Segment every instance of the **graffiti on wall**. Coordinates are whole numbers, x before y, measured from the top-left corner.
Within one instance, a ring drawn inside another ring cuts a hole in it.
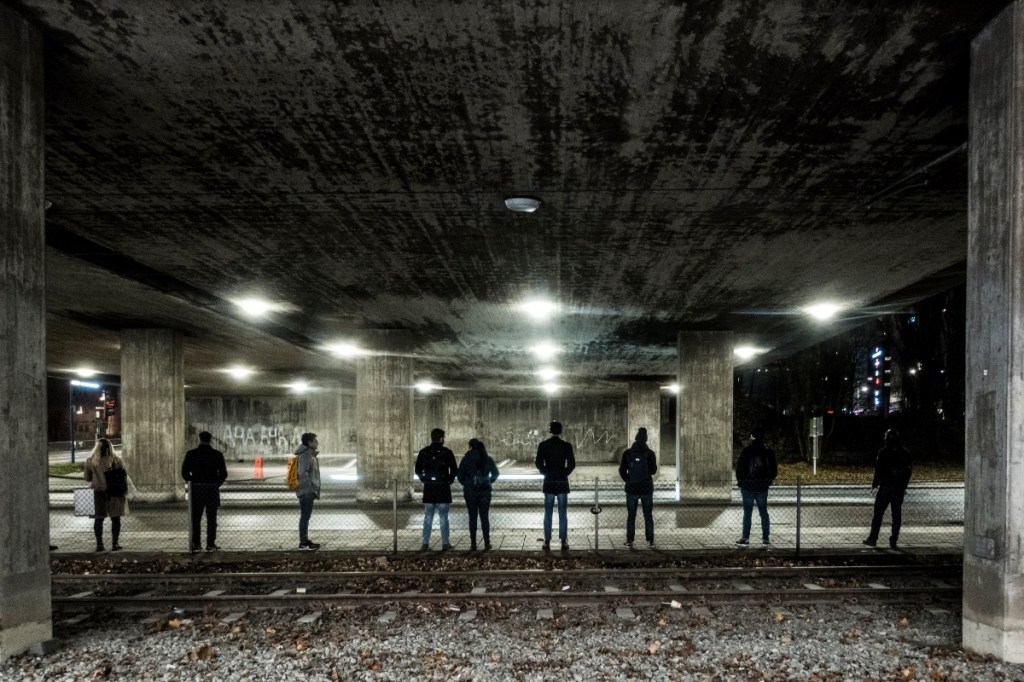
[[[221,433],[221,442],[228,447],[239,449],[246,449],[259,447],[289,451],[299,446],[304,428],[299,426],[289,427],[270,425],[247,426],[239,424],[225,424]]]
[[[563,434],[564,439],[572,443],[578,459],[585,461],[604,461],[620,449],[628,447],[622,433],[609,431],[601,426],[568,427]],[[497,448],[491,447],[493,454],[522,458],[535,455],[538,444],[551,436],[545,430],[525,429],[507,429],[496,437]]]

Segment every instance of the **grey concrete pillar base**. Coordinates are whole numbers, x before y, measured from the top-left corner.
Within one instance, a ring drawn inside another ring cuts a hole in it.
[[[997,629],[986,624],[974,622],[965,617],[962,621],[962,642],[965,649],[981,654],[994,656],[1003,661],[1010,663],[1024,663],[1024,630],[1005,630]]]
[[[679,504],[682,506],[697,505],[716,505],[723,506],[731,504],[731,487],[713,486],[683,486],[680,493],[680,500]]]
[[[150,489],[145,486],[137,486],[136,492],[128,497],[128,503],[133,504],[139,503],[141,504],[167,502],[171,502],[183,500],[186,498],[184,488],[178,489],[170,489],[165,486],[157,487]]]
[[[374,488],[360,489],[357,493],[356,498],[357,502],[369,504],[389,505],[393,503],[395,499],[395,492],[393,487],[386,488]],[[412,501],[412,494],[409,488],[398,490],[398,496],[397,501],[400,503]]]
[[[52,630],[51,620],[41,621],[42,622],[25,623],[15,626],[0,629],[0,663],[10,657],[18,655],[30,650],[44,646],[46,642],[51,642]]]

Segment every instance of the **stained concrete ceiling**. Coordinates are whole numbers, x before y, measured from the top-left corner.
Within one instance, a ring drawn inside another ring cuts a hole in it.
[[[966,121],[970,40],[1007,2],[944,1],[926,3],[673,1],[318,2],[255,0],[180,3],[162,0],[29,0],[9,3],[39,24],[46,41],[46,139],[48,368],[56,376],[84,363],[112,376],[118,373],[117,329],[128,326],[170,326],[186,333],[186,374],[192,394],[273,393],[293,379],[353,386],[353,363],[329,356],[323,344],[349,340],[374,351],[414,356],[416,376],[450,386],[533,395],[539,382],[530,345],[545,338],[560,344],[563,393],[620,391],[624,378],[666,379],[674,373],[677,330],[732,329],[738,341],[784,356],[874,312],[890,310],[957,282],[966,256]],[[242,318],[229,301],[254,294],[284,303],[288,308],[256,323]],[[550,322],[533,324],[515,305],[532,296],[546,296],[562,307]],[[827,298],[847,306],[836,326],[813,324],[800,307]],[[539,197],[544,205],[533,214],[511,213],[502,200],[513,193]],[[236,384],[220,370],[237,362],[260,369],[247,384]]]

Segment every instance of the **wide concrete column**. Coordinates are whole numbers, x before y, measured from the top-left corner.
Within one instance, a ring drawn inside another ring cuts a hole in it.
[[[1024,497],[1024,248],[1024,1],[1011,4],[975,38],[972,46],[969,130],[969,182],[967,308],[965,525],[962,627],[964,648],[1016,663],[1024,662]]]
[[[183,484],[180,479],[180,465],[186,449],[185,435],[184,358],[181,333],[165,329],[126,329],[121,331],[121,372],[122,454],[129,474],[138,489],[137,501],[157,501],[184,497]]]
[[[306,400],[306,430],[318,434],[321,453],[339,453],[348,451],[348,445],[346,436],[347,430],[344,421],[345,412],[343,398],[343,394],[335,390],[329,389],[308,394]]]
[[[46,413],[43,179],[43,126],[44,120],[42,38],[38,32],[14,10],[0,5],[0,188],[0,345],[0,456],[9,466],[9,475],[0,477],[0,662],[52,637],[49,555],[48,492],[46,444]]]
[[[681,497],[683,502],[729,501],[732,484],[733,370],[733,333],[721,331],[679,332],[678,339],[678,409]]]
[[[357,411],[357,470],[359,478],[357,497],[359,501],[375,503],[390,503],[394,496],[394,481],[399,480],[399,501],[411,500],[411,487],[414,465],[412,433],[413,397],[412,386],[413,366],[410,358],[384,356],[362,358],[358,361],[356,389]]]
[[[658,382],[628,382],[627,407],[627,430],[624,449],[632,444],[638,428],[643,427],[647,429],[648,435],[647,445],[658,455],[658,463],[671,462],[674,466],[674,453],[662,453],[660,445],[661,406],[661,389]],[[671,454],[671,459],[666,459],[666,454]]]
[[[446,391],[442,396],[442,411],[443,423],[439,426],[445,430],[446,434],[445,445],[455,453],[457,461],[461,461],[461,457],[468,449],[468,441],[478,435],[476,431],[477,418],[475,398],[471,395]],[[422,434],[421,438],[425,444],[429,442],[429,434]],[[489,447],[489,443],[484,444]]]

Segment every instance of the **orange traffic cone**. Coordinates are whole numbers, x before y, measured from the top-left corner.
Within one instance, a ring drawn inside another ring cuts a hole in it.
[[[263,479],[263,461],[262,456],[258,456],[255,458],[254,479]]]

